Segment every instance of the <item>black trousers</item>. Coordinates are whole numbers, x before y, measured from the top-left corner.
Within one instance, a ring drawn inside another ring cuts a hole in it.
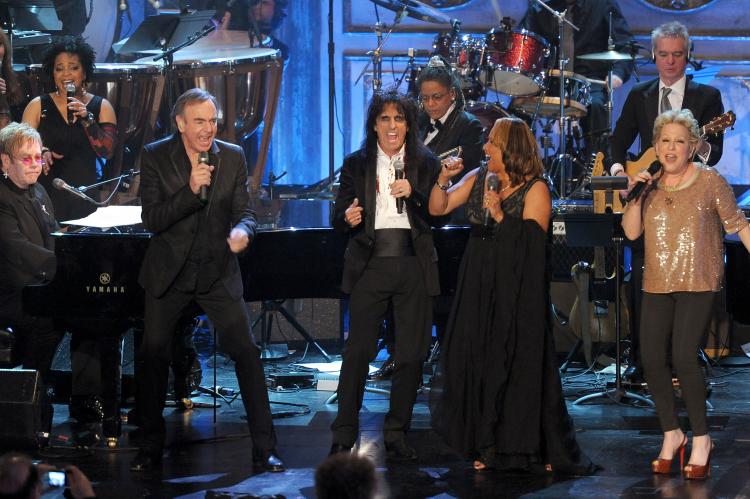
[[[21,358],[23,369],[33,369],[38,371],[44,383],[48,383],[52,361],[59,343],[64,333],[55,329],[52,319],[32,316],[23,312],[22,299],[22,293],[19,289],[17,292],[0,293],[0,327],[11,327],[14,332],[15,344],[14,348],[17,358]]]
[[[672,367],[676,371],[687,410],[693,435],[698,437],[707,433],[705,398],[706,391],[705,380],[696,354],[704,339],[712,314],[712,308],[716,293],[712,292],[680,292],[660,294],[643,292],[641,326],[640,328],[643,365],[647,382],[655,403],[662,431],[668,431],[680,428],[675,409],[674,392],[672,382]],[[667,359],[671,348],[671,365]]]
[[[220,349],[233,360],[255,450],[270,450],[276,446],[276,438],[273,426],[260,351],[253,339],[246,304],[240,299],[231,298],[221,281],[217,281],[206,293],[188,293],[171,289],[164,297],[156,298],[146,293],[145,308],[145,328],[138,355],[139,382],[137,405],[143,433],[142,448],[150,452],[160,452],[164,445],[166,429],[162,413],[165,403],[168,380],[168,369],[176,327],[186,309],[195,301],[208,316],[216,328]]]
[[[376,357],[378,335],[390,301],[393,306],[395,333],[395,370],[392,377],[390,408],[384,422],[384,437],[386,442],[393,442],[403,437],[409,428],[422,370],[422,363],[429,347],[432,309],[432,298],[427,294],[424,276],[416,256],[398,257],[375,257],[371,259],[363,274],[354,287],[350,297],[350,321],[349,336],[342,354],[343,361],[338,388],[338,414],[331,427],[334,443],[353,447],[359,432],[359,421],[358,414],[363,402],[364,389],[369,363]]]

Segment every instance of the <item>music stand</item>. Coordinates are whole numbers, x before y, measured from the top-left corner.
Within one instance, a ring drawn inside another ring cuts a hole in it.
[[[596,214],[592,213],[569,214],[564,217],[567,245],[574,247],[587,247],[598,246],[615,248],[615,340],[616,344],[615,365],[615,387],[610,389],[606,388],[602,391],[588,394],[578,398],[572,403],[575,405],[596,398],[606,398],[619,403],[626,398],[641,401],[653,407],[655,404],[648,398],[632,392],[627,391],[622,387],[621,368],[621,278],[620,265],[622,254],[623,235],[621,231],[621,215],[612,213]],[[596,186],[592,183],[592,188],[601,188],[601,185]]]

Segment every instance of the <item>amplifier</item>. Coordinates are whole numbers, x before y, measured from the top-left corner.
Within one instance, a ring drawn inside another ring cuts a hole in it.
[[[571,270],[574,265],[581,261],[593,264],[595,251],[594,246],[581,246],[577,244],[568,244],[568,232],[566,226],[566,216],[571,213],[557,213],[553,218],[552,223],[550,251],[548,262],[548,267],[552,281],[564,282],[571,281]],[[614,268],[615,256],[615,249],[611,246],[607,246],[604,252],[607,275],[611,275]],[[573,216],[585,215],[592,212],[579,209],[573,212]]]

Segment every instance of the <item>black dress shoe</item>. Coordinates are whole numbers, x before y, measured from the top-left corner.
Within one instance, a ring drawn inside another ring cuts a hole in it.
[[[368,379],[375,380],[383,380],[391,378],[395,369],[395,360],[391,359],[387,359],[379,369],[375,371],[368,375]]]
[[[133,460],[130,465],[130,470],[137,472],[148,472],[160,470],[162,459],[161,451],[153,451],[141,449]]]
[[[635,365],[631,365],[623,372],[622,377],[623,380],[632,384],[639,384],[644,382],[644,378],[642,370]]]
[[[415,449],[406,443],[405,439],[400,439],[395,441],[385,443],[386,453],[387,459],[395,461],[415,461],[417,458],[417,453]]]
[[[253,464],[254,468],[270,472],[282,472],[286,470],[286,468],[282,460],[279,458],[275,449],[270,449],[257,452],[253,450]]]
[[[343,445],[341,444],[334,443],[331,447],[328,455],[330,456],[341,453],[351,453],[352,447]]]

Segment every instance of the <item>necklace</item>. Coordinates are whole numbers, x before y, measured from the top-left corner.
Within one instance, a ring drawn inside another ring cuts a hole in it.
[[[683,178],[685,174],[689,168],[689,164],[683,171],[680,175],[678,181],[673,185],[666,185],[662,183],[658,184],[660,189],[666,192],[674,192],[681,189],[682,187]],[[672,195],[667,195],[665,198],[665,203],[668,205],[672,205],[674,201]]]

